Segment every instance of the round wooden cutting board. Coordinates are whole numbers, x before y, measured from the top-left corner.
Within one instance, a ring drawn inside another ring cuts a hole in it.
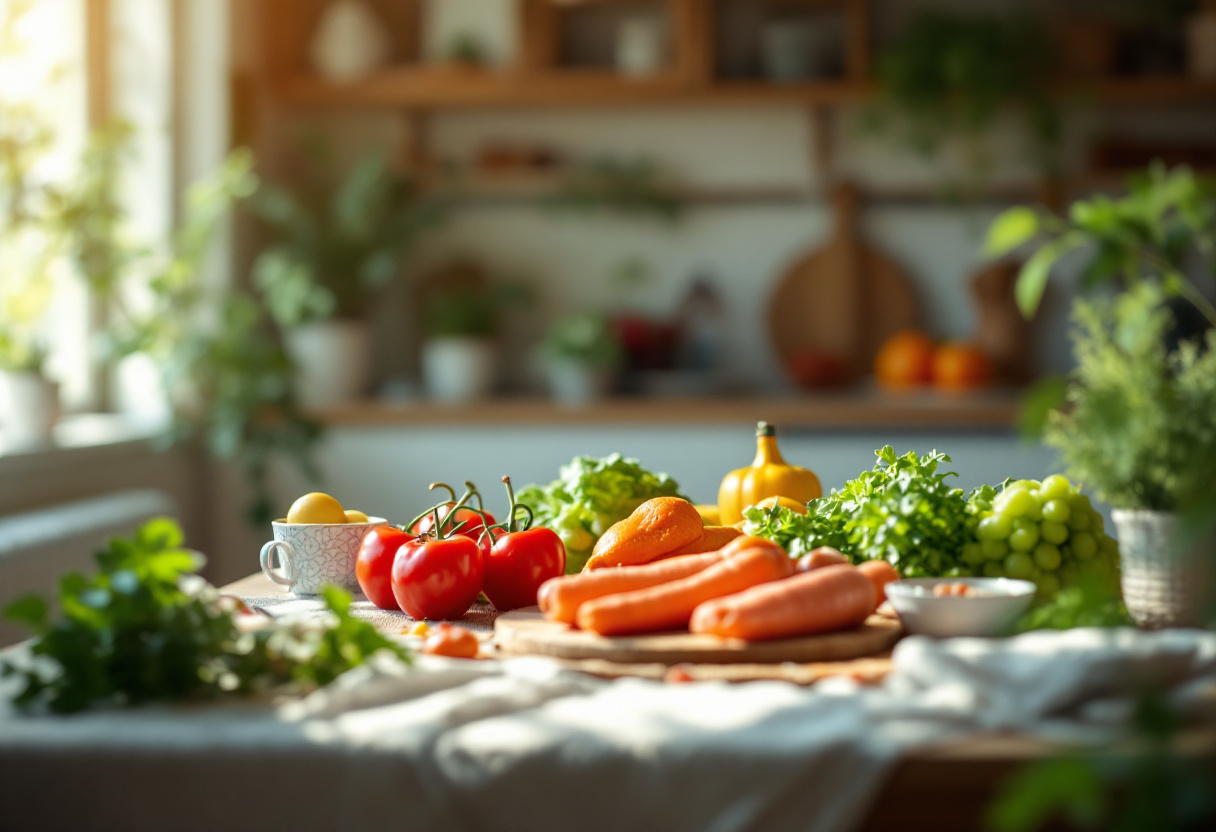
[[[597,659],[620,663],[659,663],[663,664],[702,663],[712,664],[745,663],[762,664],[788,662],[806,663],[844,660],[871,656],[890,649],[903,633],[898,621],[872,615],[863,626],[852,630],[806,637],[763,642],[752,642],[679,632],[629,637],[605,637],[545,619],[536,607],[505,613],[494,623],[497,646],[506,653],[541,655],[563,659]]]

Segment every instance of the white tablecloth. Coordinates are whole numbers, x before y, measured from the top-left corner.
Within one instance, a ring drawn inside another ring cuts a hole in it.
[[[602,681],[564,670],[541,658],[465,664],[425,658],[412,670],[391,662],[357,669],[326,690],[284,706],[251,703],[96,712],[67,718],[21,715],[0,704],[0,828],[7,830],[320,830],[353,829],[470,830],[803,830],[839,832],[859,823],[902,751],[983,730],[1007,728],[1085,743],[1106,741],[1121,730],[1134,694],[1150,682],[1167,686],[1184,709],[1212,701],[1198,692],[1216,682],[1216,633],[1078,630],[1066,633],[1036,633],[1004,641],[905,639],[894,653],[895,670],[882,687],[868,689],[834,678],[807,690],[784,682],[663,684],[638,680]]]

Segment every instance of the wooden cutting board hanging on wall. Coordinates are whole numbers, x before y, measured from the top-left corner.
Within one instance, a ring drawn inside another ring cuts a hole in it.
[[[852,378],[871,372],[876,353],[886,339],[904,329],[919,328],[919,308],[913,283],[902,268],[861,237],[858,228],[860,196],[856,187],[847,183],[836,186],[831,195],[835,227],[826,244],[795,262],[778,283],[769,307],[769,329],[778,355],[786,367],[795,356],[807,353],[831,354],[845,363]]]

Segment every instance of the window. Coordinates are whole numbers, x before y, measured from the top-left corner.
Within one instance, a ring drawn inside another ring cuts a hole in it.
[[[15,148],[24,141],[21,175],[35,190],[67,185],[76,174],[91,129],[118,118],[133,127],[132,148],[120,195],[130,222],[124,233],[145,244],[164,239],[173,219],[173,0],[0,0],[0,147]],[[101,371],[99,340],[107,316],[63,256],[49,266],[49,294],[32,289],[36,262],[53,248],[53,229],[16,221],[10,211],[0,212],[0,332],[32,341],[46,350],[45,375],[59,382],[64,410],[94,410],[110,402],[110,379]],[[16,113],[43,127],[50,141],[37,149],[15,132],[22,125],[3,115]],[[38,324],[27,322],[31,308],[45,306]],[[0,182],[0,209],[12,202]],[[141,296],[136,286],[127,301],[138,305]]]

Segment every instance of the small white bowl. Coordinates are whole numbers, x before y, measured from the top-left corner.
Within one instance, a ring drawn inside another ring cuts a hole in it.
[[[1036,591],[1036,585],[1030,581],[1000,578],[943,578],[939,579],[908,579],[892,582],[886,586],[887,597],[898,614],[905,629],[910,633],[942,637],[990,637],[1008,635],[1019,617],[1029,608]],[[963,584],[990,594],[982,596],[936,596],[932,589],[939,584]]]

